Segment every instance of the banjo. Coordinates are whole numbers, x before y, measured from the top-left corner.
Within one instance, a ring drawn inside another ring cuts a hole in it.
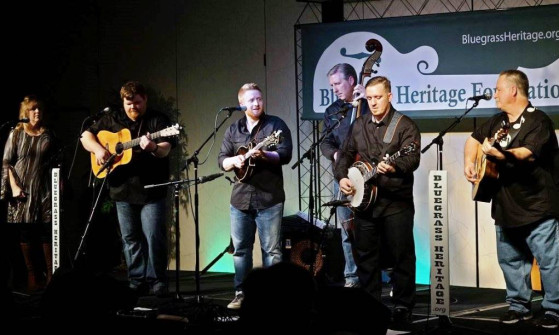
[[[377,175],[378,165],[362,161],[356,161],[348,170],[348,178],[354,186],[354,194],[347,196],[349,202],[348,206],[359,211],[366,211],[371,205],[375,203],[377,195],[377,186],[372,183],[372,181]],[[387,163],[392,163],[400,157],[406,156],[416,151],[418,146],[417,142],[411,142],[410,144],[402,148],[392,155],[383,160]]]

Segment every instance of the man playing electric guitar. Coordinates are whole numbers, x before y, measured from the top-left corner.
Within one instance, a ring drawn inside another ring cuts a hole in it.
[[[132,138],[140,138],[139,148],[133,152],[131,162],[120,166],[109,173],[108,178],[110,197],[115,200],[122,238],[124,254],[128,268],[129,286],[140,293],[146,293],[150,286],[155,294],[160,296],[167,294],[167,240],[166,215],[166,191],[164,187],[144,189],[145,185],[167,182],[169,178],[169,162],[168,155],[175,142],[173,138],[162,138],[152,141],[149,135],[172,125],[165,115],[147,108],[147,94],[143,85],[138,82],[132,81],[125,84],[120,91],[124,109],[105,115],[82,134],[81,141],[85,149],[94,154],[98,165],[103,166],[111,156],[108,150],[99,143],[96,136],[100,131],[105,130],[116,133],[125,128],[129,130]]]
[[[383,160],[386,155],[391,155],[414,142],[419,146],[420,142],[420,133],[415,123],[409,118],[397,112],[391,105],[392,94],[390,81],[385,77],[378,76],[369,80],[366,85],[366,97],[371,114],[362,116],[354,122],[335,166],[335,177],[339,181],[341,191],[348,196],[354,194],[354,186],[347,176],[349,167],[354,163],[355,158],[358,154],[361,159],[370,163],[378,163],[378,175],[375,179],[378,192],[376,202],[363,212],[356,211],[354,221],[354,248],[358,274],[362,287],[380,302],[382,288],[380,254],[380,245],[385,245],[392,260],[393,268],[392,280],[393,288],[393,316],[395,324],[408,323],[415,300],[415,253],[413,233],[414,206],[413,199],[413,173],[419,165],[420,155],[415,151],[390,163]]]

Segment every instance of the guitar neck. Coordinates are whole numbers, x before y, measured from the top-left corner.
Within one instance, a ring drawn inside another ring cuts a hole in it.
[[[137,146],[140,144],[141,137],[140,137],[130,141],[122,143],[123,147],[123,150],[125,150],[136,147]],[[151,141],[152,140],[154,140],[160,137],[161,137],[162,131],[164,130],[162,130],[150,134]]]

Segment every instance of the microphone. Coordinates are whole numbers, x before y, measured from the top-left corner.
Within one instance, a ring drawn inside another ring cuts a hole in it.
[[[204,183],[215,179],[224,175],[224,173],[218,173],[214,174],[202,177],[199,177],[197,181],[199,183]]]
[[[104,116],[105,115],[111,112],[111,107],[105,107],[105,108],[96,114],[92,116],[87,117],[89,118],[93,118],[91,119],[97,120]]]
[[[99,176],[101,173],[112,165],[115,159],[118,154],[116,153],[115,153],[111,155],[103,165],[99,171],[97,172],[96,176]]]
[[[4,129],[3,128],[8,126],[13,128],[14,127],[19,123],[27,123],[30,121],[29,118],[21,118],[23,119],[15,120],[11,120],[4,123],[0,126],[0,129]]]
[[[354,106],[350,103],[346,104],[344,104],[342,108],[332,115],[334,115],[341,114],[343,118],[344,117],[347,115],[348,111],[352,109],[353,107]]]
[[[236,106],[232,107],[225,107],[220,110],[233,111],[239,111],[243,112],[247,110],[247,107],[245,106]]]
[[[470,100],[477,101],[482,100],[490,100],[492,98],[492,94],[490,93],[484,93],[486,94],[471,97],[466,100]]]
[[[340,206],[344,206],[350,203],[350,200],[345,199],[343,200],[335,200],[322,204],[322,206],[331,206],[335,207]]]

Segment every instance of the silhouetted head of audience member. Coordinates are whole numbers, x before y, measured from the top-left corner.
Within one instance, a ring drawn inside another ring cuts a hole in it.
[[[391,314],[389,309],[362,288],[324,287],[319,290],[316,301],[316,308],[318,317],[314,328],[315,334],[340,335],[382,335],[386,334]]]
[[[243,284],[244,299],[240,311],[240,321],[243,328],[266,334],[298,334],[309,333],[315,317],[314,304],[317,290],[313,276],[304,268],[293,263],[283,262],[265,268],[258,268],[251,271],[247,276]]]

